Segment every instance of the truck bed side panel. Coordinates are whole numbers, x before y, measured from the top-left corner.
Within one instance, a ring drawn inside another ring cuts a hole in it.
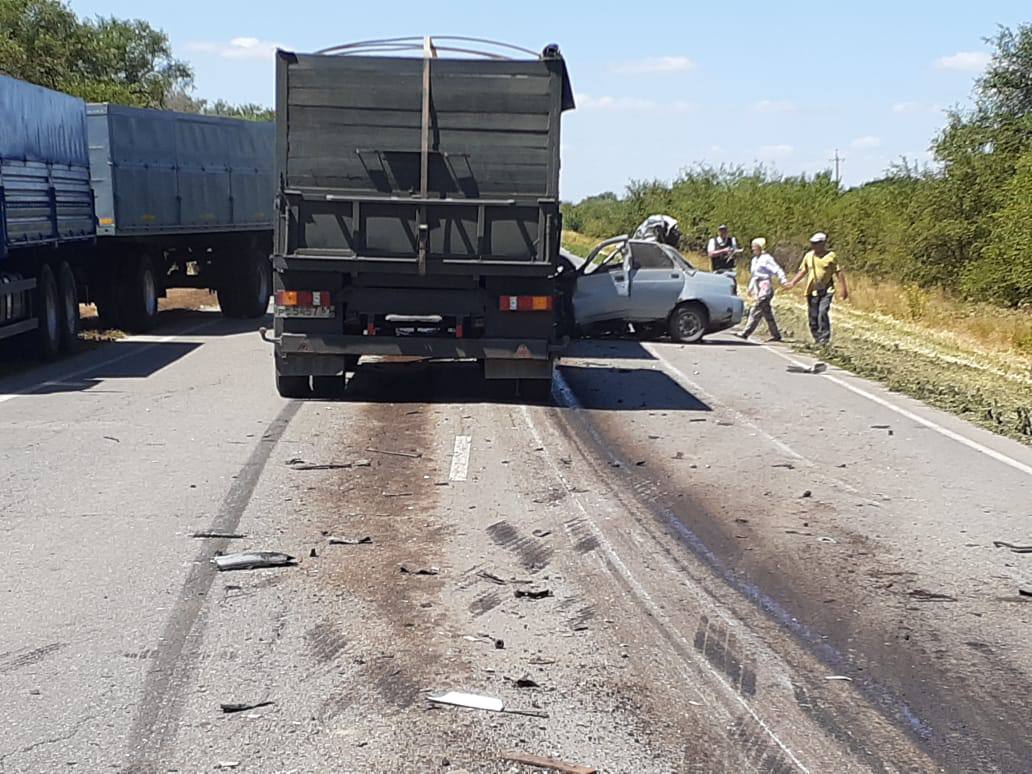
[[[90,189],[84,103],[76,98],[36,86],[5,76],[0,76],[0,258],[10,249],[42,244],[51,244],[90,238],[94,233],[93,199]]]
[[[148,110],[105,104],[88,105],[91,163],[101,235],[109,236],[136,236],[156,234],[267,230],[272,228],[274,191],[274,124],[166,111]]]

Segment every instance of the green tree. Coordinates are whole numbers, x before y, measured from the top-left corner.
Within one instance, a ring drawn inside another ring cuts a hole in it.
[[[191,87],[192,68],[173,56],[167,35],[144,21],[100,17],[81,21],[68,6],[59,0],[0,0],[0,72],[93,101],[108,101],[143,107],[164,107],[167,95]]]

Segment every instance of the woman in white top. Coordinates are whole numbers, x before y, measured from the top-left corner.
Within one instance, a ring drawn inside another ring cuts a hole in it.
[[[781,341],[781,336],[771,306],[774,293],[773,280],[776,276],[782,285],[788,281],[784,270],[766,250],[766,240],[761,237],[752,240],[751,247],[753,255],[751,266],[751,276],[748,286],[748,294],[754,301],[746,328],[737,335],[745,340],[754,332],[762,318],[766,320],[770,334],[770,341]]]

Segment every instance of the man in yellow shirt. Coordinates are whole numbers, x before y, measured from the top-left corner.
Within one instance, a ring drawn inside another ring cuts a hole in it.
[[[812,249],[805,254],[798,272],[786,286],[790,289],[795,287],[803,278],[807,278],[806,292],[808,305],[809,326],[815,342],[822,345],[829,343],[831,335],[830,316],[830,308],[836,289],[836,282],[841,286],[840,298],[845,301],[848,297],[848,288],[845,276],[839,264],[835,252],[827,250],[827,235],[822,232],[817,232],[810,239]]]

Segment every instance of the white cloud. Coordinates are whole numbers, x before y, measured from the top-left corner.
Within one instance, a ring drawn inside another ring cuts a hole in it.
[[[881,143],[881,139],[879,137],[871,135],[855,138],[850,145],[855,149],[872,149],[880,147]]]
[[[277,48],[283,48],[282,44],[253,37],[242,36],[233,38],[228,41],[200,41],[188,42],[186,46],[187,50],[198,53],[212,54],[226,59],[237,60],[267,60],[272,59]]]
[[[653,100],[631,97],[620,97],[606,96],[596,97],[586,94],[575,94],[575,101],[578,108],[589,109],[632,112],[653,110],[657,108],[657,104]]]
[[[966,72],[978,72],[984,69],[991,60],[991,55],[985,52],[959,52],[952,55],[939,58],[935,63],[935,69]]]
[[[758,156],[762,159],[779,158],[791,155],[795,150],[794,146],[787,144],[777,144],[775,145],[767,145],[761,146],[758,150]]]
[[[795,111],[797,106],[794,102],[787,100],[775,100],[765,99],[754,103],[753,107],[754,111],[767,113],[774,112],[791,112]]]
[[[612,68],[615,72],[630,74],[643,74],[685,72],[696,69],[695,62],[684,56],[664,56],[632,61],[617,65]]]

